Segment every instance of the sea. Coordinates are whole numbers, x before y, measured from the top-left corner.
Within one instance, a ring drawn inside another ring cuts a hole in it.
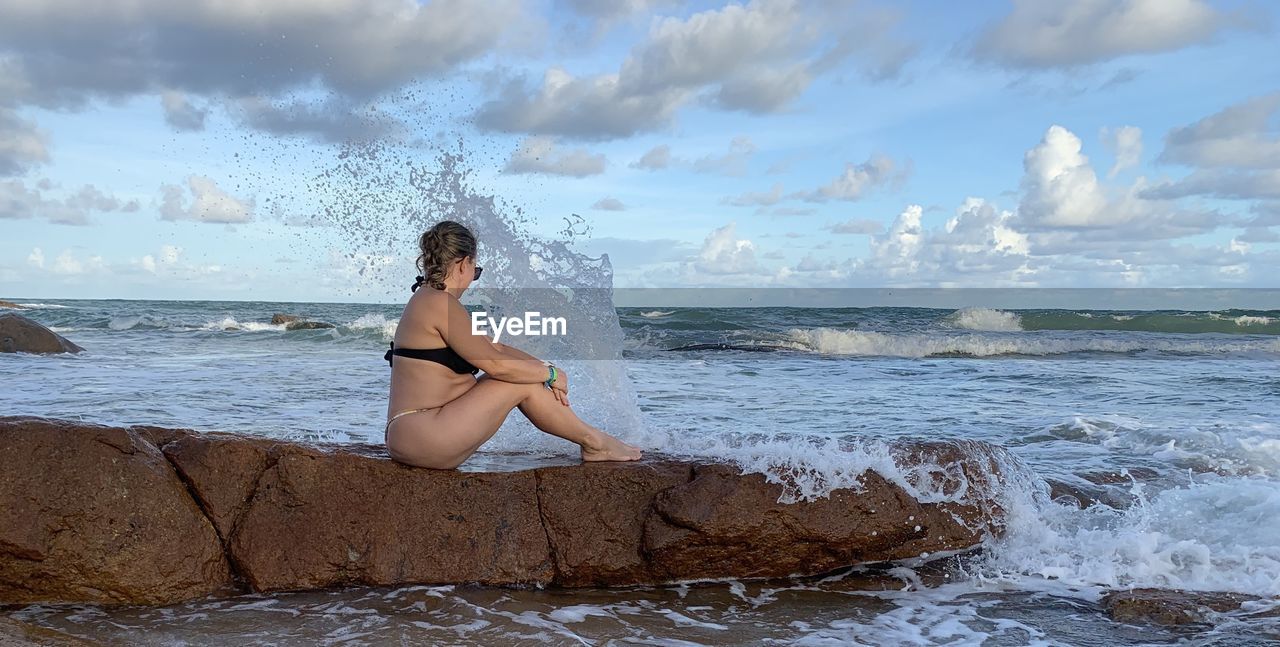
[[[863,306],[859,307],[616,307],[605,296],[591,301],[593,354],[557,358],[574,377],[574,407],[583,418],[651,452],[734,461],[744,472],[787,473],[785,499],[810,500],[856,485],[865,469],[904,479],[885,447],[893,439],[978,439],[1009,450],[1002,502],[1009,512],[1007,533],[987,540],[974,555],[852,568],[820,577],[764,582],[735,580],[615,589],[525,589],[458,586],[366,587],[198,600],[160,608],[37,604],[5,610],[11,617],[112,645],[405,645],[409,644],[726,645],[1245,645],[1280,640],[1280,618],[1266,618],[1269,601],[1215,616],[1211,623],[1173,628],[1112,622],[1098,601],[1109,590],[1145,587],[1280,596],[1280,311],[1269,309],[1032,308]],[[86,348],[80,355],[0,355],[0,415],[25,414],[116,425],[145,424],[236,432],[301,441],[381,442],[390,375],[383,354],[398,327],[404,300],[382,304],[233,301],[74,300],[5,296],[27,308],[20,312]],[[573,457],[575,446],[535,430],[516,413],[471,462],[520,451],[534,463]],[[277,312],[334,325],[297,331],[269,323]]]

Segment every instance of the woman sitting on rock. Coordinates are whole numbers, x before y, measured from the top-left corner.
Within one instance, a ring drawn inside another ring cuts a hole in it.
[[[626,461],[639,459],[642,452],[579,419],[568,404],[569,377],[563,369],[480,334],[473,334],[470,314],[458,299],[482,272],[476,264],[477,241],[469,229],[454,221],[441,221],[421,236],[418,265],[422,271],[400,318],[395,337],[385,357],[392,365],[388,413],[384,439],[391,457],[399,462],[428,468],[453,469],[462,463],[495,433],[512,409],[517,408],[539,429],[580,445],[583,461]]]

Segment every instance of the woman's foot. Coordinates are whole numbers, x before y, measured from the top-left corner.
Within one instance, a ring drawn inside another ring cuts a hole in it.
[[[623,442],[598,429],[594,436],[581,446],[581,457],[584,462],[601,461],[633,461],[641,458],[641,452],[639,448]]]

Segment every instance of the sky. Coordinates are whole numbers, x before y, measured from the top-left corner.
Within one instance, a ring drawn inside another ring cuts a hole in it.
[[[430,167],[442,149],[463,150],[478,188],[520,213],[533,234],[554,238],[573,214],[581,217],[576,249],[610,258],[616,287],[883,288],[1280,287],[1280,11],[1274,3],[1195,0],[1026,0],[955,3],[828,0],[683,3],[665,0],[316,0],[308,2],[0,0],[0,297],[393,302],[413,279],[416,237],[408,228],[357,226],[332,214],[352,208],[345,178],[331,173],[363,146],[385,145],[384,157]],[[358,218],[392,222],[401,215],[364,196]]]

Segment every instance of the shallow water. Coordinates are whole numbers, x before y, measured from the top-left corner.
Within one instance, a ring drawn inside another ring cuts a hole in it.
[[[1280,335],[1270,328],[1280,317],[1275,311],[1168,312],[872,309],[618,309],[625,337],[621,367],[635,391],[639,425],[607,416],[590,398],[574,401],[581,416],[647,448],[676,454],[728,456],[750,471],[787,469],[795,478],[791,498],[817,497],[868,468],[909,481],[883,451],[886,438],[976,438],[1007,447],[1017,459],[1006,500],[1011,531],[963,566],[904,567],[872,579],[890,591],[866,591],[866,577],[784,584],[737,583],[625,590],[545,591],[447,587],[343,590],[202,601],[158,609],[31,606],[11,614],[52,627],[125,644],[280,644],[490,643],[494,642],[758,644],[1153,644],[1185,639],[1195,644],[1240,644],[1278,634],[1277,622],[1224,617],[1218,627],[1181,630],[1127,627],[1106,621],[1095,601],[1107,587],[1149,586],[1280,595]],[[29,414],[115,424],[150,424],[243,432],[300,440],[381,442],[389,369],[381,356],[396,327],[400,305],[14,299],[37,307],[24,312],[88,349],[78,356],[0,356],[0,415]],[[505,452],[523,452],[529,462],[571,459],[573,446],[533,429],[516,415],[471,464],[481,465]],[[1101,492],[1111,504],[1085,508],[1049,499],[1046,478]],[[278,311],[338,324],[334,329],[289,331],[266,323]],[[571,374],[587,360],[563,359]]]

